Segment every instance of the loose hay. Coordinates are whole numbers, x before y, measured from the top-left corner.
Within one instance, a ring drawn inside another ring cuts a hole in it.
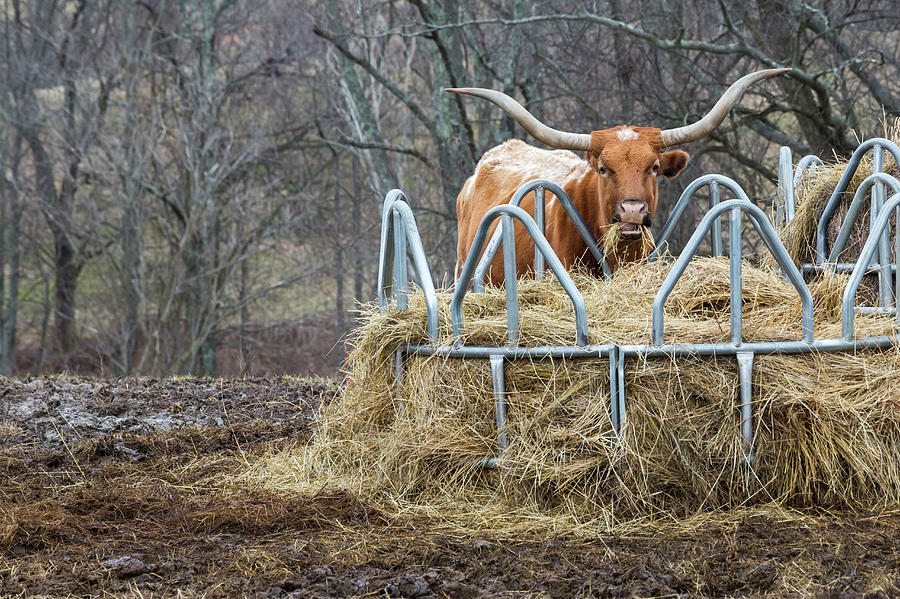
[[[804,171],[795,192],[796,213],[794,217],[782,232],[782,239],[790,255],[796,263],[813,261],[815,254],[815,236],[817,224],[848,163],[845,159]],[[829,248],[836,238],[853,197],[863,180],[873,173],[871,154],[866,154],[845,191],[826,231]],[[859,254],[868,235],[870,215],[868,205],[864,205],[842,256],[843,261],[852,262]],[[885,151],[883,171],[895,177],[900,177],[900,172],[891,153]],[[898,119],[887,134],[888,139],[900,145],[900,119]]]
[[[900,502],[900,357],[898,350],[835,354],[756,357],[754,365],[755,462],[751,470],[742,464],[737,369],[733,358],[631,360],[626,364],[627,418],[619,443],[609,420],[608,361],[600,360],[507,361],[508,445],[500,470],[484,471],[478,461],[497,452],[489,361],[416,356],[407,360],[402,393],[395,392],[394,350],[401,343],[427,341],[422,294],[412,294],[409,311],[383,313],[367,305],[354,343],[343,400],[323,407],[312,444],[273,456],[250,474],[282,490],[339,486],[396,509],[417,511],[491,527],[531,521],[614,524],[635,518],[681,517],[720,508],[774,501],[790,507],[829,506],[876,509]],[[573,276],[586,301],[592,343],[649,343],[652,300],[672,262],[662,261],[620,269],[612,284],[577,273]],[[728,262],[720,258],[694,259],[666,305],[666,342],[717,342],[729,340]],[[799,339],[800,302],[794,290],[772,269],[744,264],[744,339],[749,342]],[[521,340],[524,345],[571,345],[574,340],[574,315],[568,299],[556,280],[520,281]],[[469,294],[464,305],[466,344],[505,345],[504,290],[490,287],[485,294]],[[840,336],[839,299],[848,277],[834,274],[813,284],[817,339]],[[892,318],[858,315],[858,336],[894,334]],[[439,293],[441,344],[451,343],[448,292]]]
[[[611,224],[603,237],[603,244],[602,249],[603,253],[608,259],[613,260],[618,264],[619,258],[618,251],[620,239],[622,238],[621,223],[617,222]],[[632,259],[645,260],[655,246],[654,238],[650,227],[643,225],[639,225],[642,242],[640,248],[640,254]]]

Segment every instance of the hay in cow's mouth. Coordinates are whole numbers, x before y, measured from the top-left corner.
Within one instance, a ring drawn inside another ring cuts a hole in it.
[[[624,224],[620,222],[614,222],[609,227],[602,240],[602,248],[604,255],[611,259],[615,258],[618,263],[619,252],[622,248],[620,246],[620,241],[633,242],[633,241],[642,240],[642,244],[637,255],[631,257],[631,259],[644,260],[647,256],[654,246],[654,240],[650,226],[630,224],[632,227],[636,227],[636,234],[625,234]]]
[[[394,511],[425,513],[459,524],[498,527],[556,522],[563,526],[616,526],[623,521],[644,518],[676,518],[732,506],[771,502],[790,507],[838,507],[875,510],[900,500],[900,350],[756,357],[754,364],[755,462],[751,471],[742,462],[736,362],[731,358],[629,360],[626,364],[627,416],[620,444],[609,420],[609,363],[605,359],[508,361],[504,367],[508,397],[508,446],[498,471],[483,471],[479,461],[498,452],[489,361],[435,357],[407,359],[400,393],[394,376],[395,348],[403,343],[428,341],[422,294],[411,295],[409,311],[381,313],[373,304],[361,310],[342,400],[322,408],[312,445],[277,453],[254,468],[262,484],[285,491],[333,486],[349,490]],[[648,264],[622,266],[611,283],[577,272],[572,274],[586,301],[592,343],[650,343],[651,301],[672,263],[666,260]],[[700,258],[693,261],[666,303],[666,343],[729,341],[728,259]],[[744,264],[744,341],[799,339],[800,300],[773,268]],[[520,281],[520,333],[522,345],[571,345],[574,341],[574,314],[567,295],[553,278]],[[488,287],[485,293],[471,293],[463,304],[466,345],[506,345],[505,289]],[[817,338],[840,337],[840,298],[848,277],[837,274],[813,283]],[[857,315],[858,336],[894,334],[894,322],[889,316]],[[441,344],[450,344],[449,292],[439,292]]]
[[[642,229],[639,225],[632,223],[620,223],[620,229],[622,237],[640,237],[642,233]]]

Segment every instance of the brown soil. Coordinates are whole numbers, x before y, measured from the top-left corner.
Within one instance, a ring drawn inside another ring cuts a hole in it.
[[[774,509],[715,514],[689,522],[633,526],[630,533],[593,536],[567,534],[514,536],[508,533],[459,533],[438,523],[388,515],[345,493],[323,492],[313,496],[278,496],[240,486],[234,478],[266,450],[308,441],[316,406],[337,397],[336,387],[326,381],[291,379],[213,381],[132,379],[115,381],[42,379],[0,381],[0,596],[237,597],[517,597],[758,596],[875,597],[900,596],[900,514],[788,514]]]

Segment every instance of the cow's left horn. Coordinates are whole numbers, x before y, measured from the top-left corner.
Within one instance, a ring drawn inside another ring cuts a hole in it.
[[[758,71],[744,76],[738,80],[729,87],[710,111],[701,119],[695,123],[674,129],[665,130],[661,131],[663,146],[671,146],[698,140],[710,134],[724,120],[728,113],[739,100],[748,87],[764,79],[791,71],[790,67]]]
[[[581,151],[592,150],[591,135],[567,132],[554,129],[542,123],[532,115],[518,102],[504,93],[494,90],[482,88],[445,88],[444,91],[454,93],[471,95],[491,101],[505,111],[527,130],[530,134],[543,143],[554,148]]]

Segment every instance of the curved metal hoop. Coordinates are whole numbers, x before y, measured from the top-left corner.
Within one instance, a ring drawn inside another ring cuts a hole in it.
[[[841,197],[845,192],[857,170],[864,155],[870,150],[874,150],[873,161],[873,172],[881,172],[883,150],[890,152],[899,166],[900,164],[900,148],[891,141],[883,138],[875,138],[863,142],[854,152],[832,194],[827,203],[817,224],[816,237],[816,259],[818,264],[822,264],[825,260],[826,254],[826,229],[832,218],[840,202]],[[876,205],[876,209],[880,207]]]
[[[877,250],[891,217],[891,213],[897,210],[900,217],[900,193],[895,193],[885,204],[877,220],[870,229],[869,235],[860,254],[842,298],[842,337],[846,342],[854,339],[854,305],[859,286],[866,271]],[[895,260],[900,260],[900,247],[895,247]],[[900,310],[897,310],[897,323],[900,327]]]
[[[827,263],[837,263],[840,254],[845,248],[857,220],[867,194],[872,187],[878,182],[882,182],[891,188],[895,194],[900,192],[900,182],[892,176],[882,172],[876,172],[865,179],[860,185],[855,193],[847,213],[842,224],[837,238],[828,256]],[[870,195],[870,205],[872,199]]]
[[[805,171],[814,169],[820,166],[824,166],[824,163],[818,156],[810,154],[803,157],[798,163],[794,171],[793,180],[792,180],[794,190],[798,186]]]
[[[471,248],[464,264],[451,301],[451,320],[454,339],[459,342],[464,329],[462,303],[475,270],[477,261],[485,245],[488,231],[495,220],[501,217],[503,226],[504,268],[507,310],[507,331],[510,344],[516,344],[518,340],[518,301],[513,218],[522,223],[535,244],[535,251],[541,252],[557,279],[571,299],[575,313],[576,345],[583,346],[589,343],[585,303],[581,294],[535,222],[524,210],[511,204],[502,204],[493,208],[486,213],[478,227]]]
[[[710,210],[719,203],[719,184],[728,189],[739,199],[749,201],[747,195],[737,182],[727,176],[716,174],[707,174],[696,179],[690,183],[682,193],[673,210],[657,238],[656,245],[648,260],[655,260],[670,237],[696,192],[707,184],[710,188]],[[713,255],[722,255],[721,240],[721,222],[717,221],[713,224],[712,251]]]
[[[558,198],[566,213],[595,259],[600,265],[607,280],[611,279],[611,271],[601,248],[565,191],[558,185],[548,180],[538,179],[522,185],[514,194],[508,204],[517,207],[528,193],[535,192],[534,219],[542,235],[545,235],[545,191],[549,191]],[[473,285],[476,292],[483,291],[486,273],[496,254],[501,243],[503,225],[501,223],[495,230],[476,268]],[[536,279],[542,278],[544,273],[544,257],[539,252],[535,252],[534,270]]]
[[[435,343],[438,338],[438,305],[432,275],[413,214],[402,191],[395,188],[387,194],[382,207],[382,224],[377,289],[379,306],[382,312],[387,312],[388,302],[385,292],[387,272],[391,272],[391,285],[397,309],[401,311],[408,308],[408,273],[407,244],[412,254],[413,260],[424,297],[426,305],[428,335]]]
[[[802,276],[763,211],[748,200],[736,199],[723,202],[712,208],[704,217],[662,284],[654,299],[652,315],[652,340],[654,345],[662,345],[664,332],[664,308],[665,302],[715,220],[726,211],[730,211],[729,249],[731,300],[731,330],[732,344],[739,347],[742,343],[741,318],[742,314],[742,245],[741,214],[746,213],[757,231],[773,255],[789,281],[796,289],[801,299],[801,326],[803,342],[813,343],[813,304],[811,294]]]

